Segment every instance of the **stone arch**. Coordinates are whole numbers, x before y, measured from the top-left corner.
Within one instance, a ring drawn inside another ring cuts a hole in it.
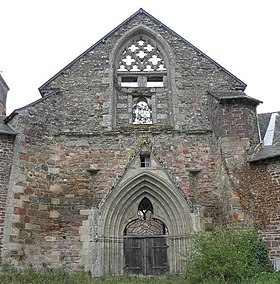
[[[127,223],[133,220],[129,217],[130,208],[135,204],[139,204],[141,200],[145,197],[151,200],[151,202],[160,208],[161,214],[156,209],[154,213],[155,217],[164,222],[168,228],[170,235],[186,234],[188,232],[192,232],[192,222],[190,205],[184,197],[181,191],[174,186],[166,183],[163,179],[148,172],[144,172],[127,181],[124,185],[111,191],[107,198],[100,209],[102,217],[102,222],[103,226],[100,226],[99,234],[102,236],[121,236]],[[114,226],[110,226],[110,224],[114,224]]]
[[[153,205],[151,201],[145,196],[140,202],[138,206],[137,211],[135,209],[134,213],[135,219],[127,224],[125,228],[124,235],[125,236],[131,236],[129,237],[138,236],[155,236],[164,235],[168,234],[168,230],[164,223],[160,220],[156,218],[155,219]]]
[[[194,231],[193,216],[190,203],[186,200],[183,194],[175,185],[148,171],[144,171],[111,190],[101,204],[99,211],[96,246],[94,249],[97,251],[98,263],[100,265],[99,274],[123,274],[123,241],[125,228],[131,221],[135,220],[135,216],[132,212],[137,212],[138,205],[145,197],[149,199],[153,205],[153,217],[165,224],[168,231],[168,244],[169,248],[168,256],[170,268],[170,272],[177,273],[182,271],[182,265],[180,253],[185,249],[190,236]]]
[[[177,120],[176,115],[177,111],[175,108],[177,99],[174,91],[175,81],[175,73],[174,68],[175,62],[173,53],[167,41],[158,33],[157,33],[145,25],[138,25],[123,34],[117,41],[110,55],[109,71],[111,102],[111,117],[112,121],[111,124],[114,129],[118,124],[125,125],[132,123],[132,97],[137,96],[141,93],[143,95],[143,90],[139,91],[135,90],[132,96],[128,94],[127,111],[125,115],[125,108],[123,105],[123,101],[118,104],[117,95],[120,90],[120,78],[117,69],[118,63],[118,59],[127,43],[131,41],[134,38],[141,35],[150,40],[158,47],[162,54],[166,69],[166,75],[161,76],[161,75],[153,77],[153,73],[148,76],[151,82],[156,78],[162,78],[162,83],[166,89],[167,96],[169,101],[167,104],[170,109],[165,113],[169,116],[167,120],[169,124],[174,125],[174,121]],[[160,123],[157,119],[155,103],[155,96],[147,91],[144,92],[149,98],[150,96],[153,106],[153,123]],[[122,109],[120,110],[121,122],[118,116],[118,111],[117,106],[122,104]],[[130,81],[135,79],[131,78],[136,74],[132,76],[128,76]],[[144,78],[148,72],[143,71]],[[122,101],[124,97],[122,96]]]
[[[166,64],[168,72],[172,72],[171,67],[173,64],[173,54],[171,49],[169,45],[164,38],[153,30],[148,27],[144,25],[139,25],[129,30],[122,35],[116,43],[110,55],[110,68],[114,73],[116,70],[116,61],[118,57],[119,57],[122,50],[122,48],[126,43],[127,42],[134,37],[142,34],[145,36],[149,38],[159,46],[164,57]]]

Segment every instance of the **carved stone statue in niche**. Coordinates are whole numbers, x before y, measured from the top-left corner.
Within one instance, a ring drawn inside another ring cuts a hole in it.
[[[133,124],[152,124],[152,111],[148,104],[143,100],[141,100],[134,106],[133,111]]]

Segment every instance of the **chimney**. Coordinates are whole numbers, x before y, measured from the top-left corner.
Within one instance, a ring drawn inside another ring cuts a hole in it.
[[[9,88],[8,86],[0,74],[0,118],[5,118],[6,116],[6,104],[7,94],[9,90]]]

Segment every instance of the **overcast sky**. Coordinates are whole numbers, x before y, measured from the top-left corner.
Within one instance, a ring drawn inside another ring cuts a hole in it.
[[[280,18],[280,0],[274,0],[105,0],[0,0],[1,15],[0,20],[1,33],[0,56],[0,68],[1,74],[10,88],[7,105],[7,114],[20,107],[40,98],[38,88],[70,62],[138,10],[142,8],[190,42],[233,74],[247,84],[246,94],[264,102],[258,109],[258,113],[280,111],[280,94],[278,86],[280,82],[280,42],[279,38]]]

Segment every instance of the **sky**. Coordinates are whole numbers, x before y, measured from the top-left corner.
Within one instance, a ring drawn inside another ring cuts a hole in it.
[[[38,88],[73,60],[104,36],[137,11],[142,8],[195,46],[241,80],[247,84],[246,94],[264,102],[257,109],[258,113],[280,111],[280,92],[278,87],[280,80],[280,44],[279,35],[280,21],[279,10],[280,4],[278,0],[128,0],[0,0],[0,23],[1,31],[0,54],[0,72],[10,89],[7,102],[7,114],[40,98]]]

